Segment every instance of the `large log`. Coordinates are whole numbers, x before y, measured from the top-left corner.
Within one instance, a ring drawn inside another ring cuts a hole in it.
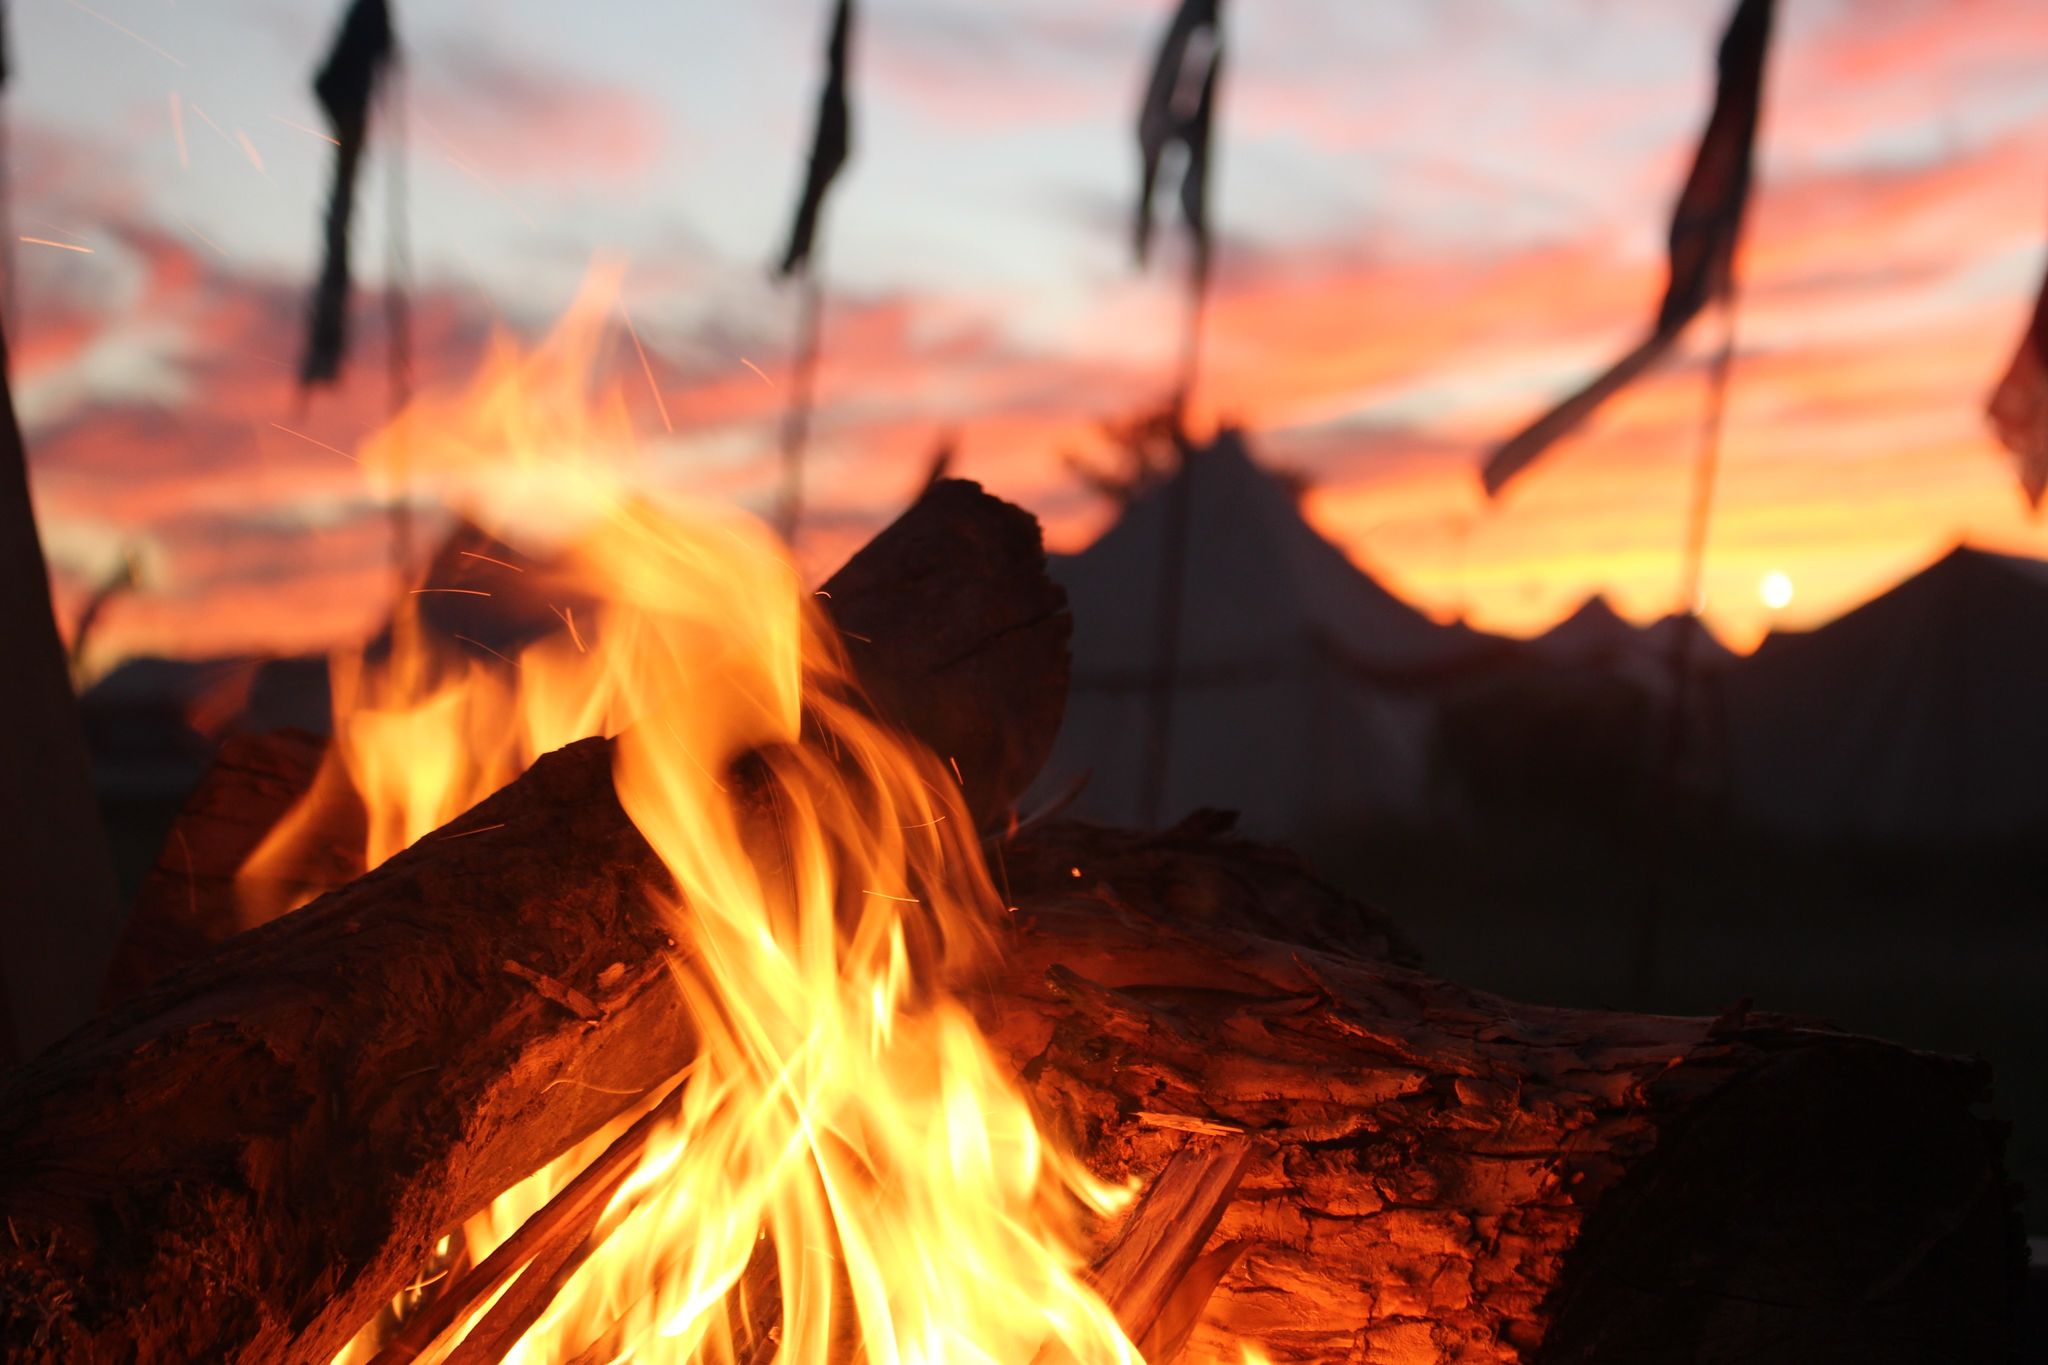
[[[1259,1342],[1275,1361],[1391,1365],[1419,1362],[1723,1362],[1746,1365],[2007,1360],[2026,1260],[2015,1189],[2004,1176],[2004,1126],[1977,1113],[1990,1082],[1982,1064],[1922,1053],[1795,1019],[1736,1010],[1711,1020],[1525,1006],[1356,953],[1340,900],[1270,855],[1193,829],[1146,837],[1073,826],[1028,837],[1006,859],[1020,907],[1002,971],[980,999],[983,1024],[1017,1064],[1037,1103],[1103,1176],[1151,1175],[1193,1130],[1225,1125],[1260,1137],[1263,1149],[1216,1238],[1246,1245],[1190,1342],[1190,1360],[1236,1360],[1235,1340]],[[1330,904],[1308,937],[1300,907],[1321,896]]]
[[[1195,1133],[1243,1130],[1259,1152],[1213,1239],[1230,1265],[1192,1336],[1187,1359],[1236,1360],[1235,1342],[1256,1341],[1278,1362],[1892,1362],[2001,1359],[2024,1258],[1997,1126],[1975,1112],[1987,1082],[1981,1068],[1773,1015],[1674,1019],[1524,1006],[1428,977],[1388,959],[1399,951],[1379,922],[1282,855],[1232,840],[1212,821],[1148,837],[1066,825],[1025,833],[1003,857],[1015,905],[1000,967],[971,998],[992,1038],[1015,1063],[1043,1114],[1104,1176],[1153,1178]],[[386,1125],[433,1127],[461,1104],[548,1147],[597,1118],[564,1086],[509,1114],[488,1077],[444,1069],[388,1098],[362,1096],[363,1133],[337,1137],[326,1150],[368,1151]],[[545,1064],[600,1084],[642,1085],[682,1055],[681,1026],[624,983],[592,993],[609,1011]],[[441,1201],[418,1183],[464,1179],[459,1163],[371,1181],[312,1170],[303,1179],[340,1194],[348,1227],[382,1229],[373,1209],[415,1209],[400,1243],[422,1258],[437,1229],[416,1210]],[[124,1296],[95,1310],[174,1319],[193,1310],[105,1260]],[[589,747],[563,754],[453,831],[528,807],[528,793],[588,765]],[[451,852],[494,837],[479,834],[406,854],[450,877],[504,875]],[[378,873],[328,901],[382,913],[405,884]],[[269,1338],[272,1359],[315,1359],[311,1328]],[[629,897],[574,886],[547,874],[577,914]],[[321,1288],[355,1302],[336,1328],[376,1302],[332,1281]],[[165,1105],[182,1145],[195,1143],[190,1116]],[[0,1193],[0,1211],[29,1214],[16,1184]],[[94,1281],[72,1274],[49,1287],[78,1296]],[[188,1336],[171,1357],[216,1354]],[[474,1190],[519,1174],[503,1161]],[[213,1286],[242,1293],[241,1268]],[[75,1358],[55,1345],[29,1358]],[[500,856],[530,857],[509,839]]]
[[[442,1233],[688,1062],[692,1031],[663,959],[670,945],[645,897],[667,878],[612,794],[609,744],[588,740],[546,757],[518,782],[374,871],[297,912],[229,939],[215,952],[132,997],[0,1082],[0,1208],[11,1223],[0,1243],[0,1354],[9,1359],[324,1362],[410,1276]],[[1068,619],[1029,515],[952,480],[937,485],[826,586],[862,680],[909,732],[960,763],[969,810],[983,823],[996,824],[1050,747],[1064,697]],[[979,708],[1004,716],[1008,734],[990,746]]]

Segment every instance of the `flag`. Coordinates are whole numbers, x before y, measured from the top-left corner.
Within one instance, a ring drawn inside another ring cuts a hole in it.
[[[1140,267],[1146,262],[1153,230],[1155,193],[1162,159],[1168,147],[1178,142],[1188,157],[1179,188],[1182,214],[1194,242],[1198,263],[1206,263],[1209,247],[1206,188],[1215,91],[1222,58],[1218,20],[1219,0],[1182,0],[1164,39],[1141,106],[1138,133],[1142,161],[1141,182],[1135,224],[1135,253]]]
[[[347,305],[350,286],[349,241],[357,175],[366,140],[371,102],[379,80],[395,54],[395,41],[386,0],[353,0],[325,64],[315,76],[314,92],[325,111],[337,142],[334,178],[325,224],[325,258],[311,304],[307,344],[299,373],[302,385],[331,382],[337,377],[347,342]]]
[[[2031,507],[2038,511],[2048,484],[2048,280],[2044,280],[2030,323],[2011,362],[1988,403],[1987,414],[1999,440],[2016,459],[2020,481]]]
[[[1597,378],[1497,448],[1482,469],[1485,488],[1491,496],[1670,349],[1688,322],[1711,301],[1725,298],[1731,288],[1733,262],[1750,187],[1765,60],[1774,0],[1741,0],[1719,47],[1717,97],[1691,172],[1675,208],[1669,232],[1669,274],[1667,288],[1653,328],[1646,339]]]
[[[850,146],[850,116],[848,96],[848,57],[852,17],[850,0],[837,0],[827,50],[827,74],[820,98],[814,139],[806,179],[788,245],[778,271],[785,278],[808,268],[819,216],[827,190],[848,158]]]

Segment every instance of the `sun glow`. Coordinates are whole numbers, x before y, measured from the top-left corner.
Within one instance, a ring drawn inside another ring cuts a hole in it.
[[[590,1252],[502,1358],[513,1361],[575,1360],[869,1362],[1138,1362],[1138,1353],[1081,1274],[1080,1217],[1127,1200],[1044,1139],[1016,1084],[947,986],[987,954],[1000,910],[952,769],[870,718],[831,626],[774,537],[755,520],[721,509],[656,505],[630,482],[631,433],[617,395],[591,405],[583,389],[613,301],[610,281],[597,280],[548,343],[529,356],[502,347],[467,393],[419,401],[361,453],[373,472],[403,453],[509,544],[535,524],[576,530],[549,562],[593,610],[523,651],[512,668],[470,652],[445,658],[403,617],[385,655],[337,660],[335,763],[322,782],[352,790],[369,810],[367,861],[381,861],[513,777],[539,753],[585,734],[613,735],[617,798],[669,874],[645,894],[678,945],[672,968],[701,1040],[671,1118],[603,1210]],[[585,1149],[521,1184],[463,1230],[469,1264],[482,1260],[592,1153]],[[486,1313],[459,1321],[419,1359],[455,1359]],[[369,1328],[347,1352],[357,1360],[378,1344]],[[305,819],[272,842],[307,837]]]
[[[1790,605],[1794,595],[1794,586],[1790,577],[1782,570],[1772,570],[1764,575],[1760,581],[1758,590],[1759,598],[1765,607],[1773,611],[1781,610]]]

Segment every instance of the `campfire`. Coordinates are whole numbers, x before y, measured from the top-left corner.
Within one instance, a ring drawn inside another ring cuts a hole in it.
[[[1424,975],[1394,927],[1208,812],[1163,831],[1113,831],[1013,809],[1049,749],[1065,698],[1067,618],[1030,517],[966,483],[942,480],[814,594],[775,537],[743,516],[645,497],[620,407],[585,393],[605,302],[601,285],[536,352],[501,348],[466,392],[422,398],[362,452],[366,465],[430,469],[510,555],[473,550],[463,583],[421,582],[375,648],[337,661],[333,742],[286,736],[229,749],[181,818],[129,931],[126,998],[0,1085],[0,1343],[19,1360],[934,1362],[1446,1362],[1991,1358],[2018,1270],[2013,1202],[1979,1067],[1740,1007],[1708,1020],[1527,1007]],[[540,603],[560,626],[510,655],[432,626],[436,593]]]

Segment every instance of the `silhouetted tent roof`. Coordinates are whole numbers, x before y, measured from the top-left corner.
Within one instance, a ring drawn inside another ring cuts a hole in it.
[[[1988,840],[2048,829],[2048,583],[2048,563],[1960,547],[1889,591],[1818,630],[1775,638],[1727,676],[1733,796],[1739,810],[1766,825],[1801,834],[1926,842]]]
[[[1254,832],[1297,833],[1379,811],[1411,809],[1421,793],[1433,684],[1500,651],[1505,643],[1462,627],[1437,625],[1386,590],[1306,524],[1289,489],[1253,461],[1239,432],[1225,429],[1210,447],[1192,453],[1175,477],[1137,499],[1101,538],[1079,555],[1055,557],[1052,571],[1068,590],[1075,615],[1074,681],[1066,724],[1035,797],[1057,793],[1086,769],[1094,773],[1076,813],[1124,823],[1141,820],[1144,749],[1154,676],[1162,574],[1174,498],[1187,498],[1186,559],[1172,728],[1162,818],[1169,821],[1203,805],[1240,810]]]
[[[1579,663],[1601,658],[1636,647],[1638,640],[1637,628],[1616,612],[1603,594],[1593,594],[1568,616],[1529,643],[1531,652],[1543,658],[1560,662]]]
[[[1697,674],[1712,673],[1729,666],[1737,657],[1699,623],[1673,614],[1645,626],[1636,625],[1616,612],[1604,595],[1594,594],[1547,632],[1528,641],[1527,655],[1541,664],[1614,673],[1657,693],[1669,692],[1674,633],[1682,629],[1700,630],[1693,644],[1691,665]]]

